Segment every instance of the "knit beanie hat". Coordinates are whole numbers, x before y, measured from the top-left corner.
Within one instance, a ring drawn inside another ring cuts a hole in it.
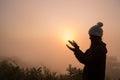
[[[102,37],[103,33],[103,28],[102,30],[103,23],[102,22],[98,22],[97,24],[90,28],[88,34],[90,35]]]

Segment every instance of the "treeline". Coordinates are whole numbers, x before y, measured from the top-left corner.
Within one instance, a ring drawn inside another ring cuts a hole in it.
[[[57,72],[53,72],[51,71],[45,66],[37,68],[29,68],[23,69],[25,68],[21,68],[16,64],[11,63],[8,61],[4,61],[0,62],[0,80],[82,80],[82,70],[80,68],[72,67],[72,65],[69,65],[67,69],[65,70],[67,70],[67,74],[58,74]]]
[[[66,74],[58,74],[57,72],[53,72],[50,69],[45,66],[42,66],[43,67],[35,68],[34,66],[33,68],[23,68],[21,67],[15,63],[8,60],[0,61],[0,80],[82,80],[82,69],[76,67],[73,67],[71,64],[66,68],[67,73]],[[119,63],[116,63],[116,65],[115,64],[116,61],[113,60],[112,59],[109,59],[112,60],[112,64],[110,63],[112,65],[114,64],[114,66],[116,66],[117,65],[116,69],[115,67],[113,68],[111,66],[107,64],[108,65],[107,68],[108,70],[107,70],[106,80],[120,80],[120,77],[119,76],[120,75],[119,72],[120,70],[118,65]],[[114,77],[112,75],[114,75],[115,74],[115,75],[118,75],[118,77]],[[112,71],[114,74],[112,74],[110,75],[110,71]],[[119,74],[116,74],[114,72],[118,71],[117,73]],[[111,61],[107,61],[107,63],[111,62]],[[109,67],[111,67],[110,69]],[[112,76],[112,77],[111,77]]]

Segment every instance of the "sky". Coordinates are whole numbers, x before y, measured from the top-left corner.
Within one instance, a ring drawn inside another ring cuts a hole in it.
[[[61,73],[65,71],[69,64],[71,64],[78,67],[83,67],[83,65],[78,62],[71,51],[67,49],[66,44],[70,44],[66,41],[69,40],[67,39],[74,40],[79,44],[80,48],[84,52],[86,51],[85,50],[89,48],[90,42],[88,32],[89,28],[96,24],[99,21],[104,23],[103,29],[104,31],[103,40],[107,45],[108,52],[107,55],[110,56],[117,56],[118,59],[120,59],[120,55],[119,51],[120,47],[120,31],[119,33],[120,27],[120,0],[0,0],[0,56],[1,58],[6,57],[12,58],[19,62],[24,63],[26,63],[23,65],[35,66],[39,66],[43,65],[47,66],[52,70],[54,70]]]

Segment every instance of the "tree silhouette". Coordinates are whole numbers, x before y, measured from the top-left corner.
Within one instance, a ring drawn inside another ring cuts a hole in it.
[[[43,75],[45,80],[57,80],[57,74],[56,76],[57,72],[52,72],[45,66],[43,66]]]
[[[6,61],[1,61],[0,64],[0,80],[80,80],[82,79],[81,75],[82,77],[82,70],[78,68],[78,70],[76,67],[72,67],[72,65],[69,65],[67,69],[66,69],[68,73],[69,74],[57,74],[57,72],[53,72],[51,71],[45,66],[37,68],[33,67],[34,68],[29,68],[23,69],[25,68],[20,68],[17,64],[11,63],[11,61],[4,60]]]
[[[69,80],[82,80],[82,70],[79,68],[78,70],[76,67],[72,67],[71,63],[67,69],[69,78],[71,79]]]
[[[3,80],[21,80],[25,78],[24,71],[23,69],[20,69],[20,67],[16,65],[14,65],[10,63],[7,61],[2,61],[0,64],[0,79]]]
[[[49,71],[51,70],[45,66],[43,66],[38,68],[32,67],[34,68],[27,68],[25,69],[20,67],[15,63],[11,61],[5,60],[4,61],[0,61],[0,80],[82,80],[82,70],[80,68],[74,67],[70,64],[67,68],[66,71],[68,72],[65,74],[59,74],[56,72]],[[106,70],[107,68],[106,74],[107,72],[106,76],[107,74],[106,80],[120,80],[120,75],[119,77],[120,71],[120,62],[117,61],[116,57],[108,57],[107,61],[107,65]]]
[[[42,74],[42,68],[40,67],[37,69],[33,67],[33,68],[28,69],[28,68],[24,71],[25,75],[25,80],[34,80],[32,79],[37,80],[42,80],[43,79]]]

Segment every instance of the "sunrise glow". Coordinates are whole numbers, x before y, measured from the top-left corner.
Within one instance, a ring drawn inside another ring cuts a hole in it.
[[[61,30],[59,34],[63,42],[65,42],[65,43],[69,40],[74,40],[76,37],[76,32],[70,28],[69,29],[65,29]]]
[[[64,33],[63,38],[63,40],[67,41],[70,40],[74,40],[75,36],[74,33],[71,32],[70,34],[70,32],[66,33],[68,32]]]
[[[65,69],[68,68],[68,65],[71,64],[78,67],[82,70],[83,64],[79,63],[75,57],[72,51],[71,51],[66,47],[66,43],[67,44],[72,47],[72,46],[68,41],[68,40],[72,41],[73,40],[79,45],[80,49],[84,52],[89,48],[91,44],[88,33],[89,29],[93,26],[98,22],[103,22],[104,26],[102,28],[104,32],[103,35],[103,42],[105,42],[107,46],[108,50],[108,56],[113,56],[118,57],[119,61],[120,59],[120,50],[119,52],[120,46],[120,0],[67,0],[0,0],[0,62],[6,58],[8,60],[12,59],[14,61],[18,64],[20,64],[26,67],[26,65],[35,67],[38,67],[43,65],[47,67],[52,71],[53,70],[56,72],[65,73],[66,75],[66,73]]]

